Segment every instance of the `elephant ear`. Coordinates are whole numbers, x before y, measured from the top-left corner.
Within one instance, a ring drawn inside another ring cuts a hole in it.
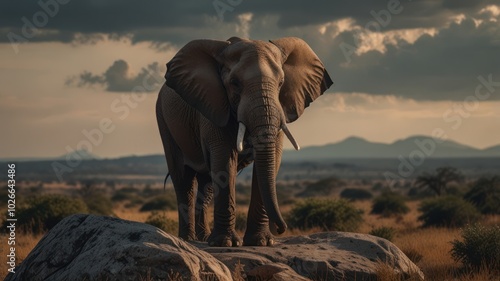
[[[280,93],[280,102],[284,110],[288,124],[299,118],[309,104],[325,92],[333,83],[323,64],[306,42],[301,39],[293,37],[288,37],[269,41],[280,48],[283,54],[283,69],[285,78]]]
[[[227,41],[205,40],[194,40],[185,45],[167,64],[167,71],[165,75],[167,85],[178,93],[185,102],[196,109],[209,120],[220,127],[227,125],[230,113],[227,95],[219,74],[219,64],[216,59],[219,54],[231,43]]]

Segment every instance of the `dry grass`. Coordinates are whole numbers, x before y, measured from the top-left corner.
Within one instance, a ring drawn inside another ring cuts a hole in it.
[[[18,264],[24,260],[44,235],[40,235],[24,234],[18,233],[16,236],[16,243],[15,247],[16,251],[16,264]],[[6,262],[6,255],[8,254],[8,250],[11,246],[7,246],[8,236],[3,233],[0,238],[2,245],[0,253],[1,257],[0,268],[0,278],[4,278],[7,275],[8,271],[7,271],[9,267]]]
[[[393,267],[388,264],[380,262],[379,262],[376,269],[377,281],[419,281],[420,279],[420,275],[416,272],[414,272],[410,273],[410,276],[405,276],[402,274],[394,270]]]

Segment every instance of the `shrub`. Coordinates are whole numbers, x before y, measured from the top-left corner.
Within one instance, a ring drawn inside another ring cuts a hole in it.
[[[83,197],[83,199],[88,208],[89,212],[89,213],[99,215],[114,215],[112,201],[107,197],[101,194],[93,194],[95,195]]]
[[[155,211],[146,219],[145,223],[148,224],[152,225],[168,233],[172,234],[177,235],[178,231],[178,222],[172,219],[168,218],[163,214]]]
[[[113,197],[112,195],[111,200],[115,202],[119,202],[129,200],[133,200],[139,197],[140,192],[136,188],[130,187],[125,187],[114,192]]]
[[[484,214],[500,214],[500,176],[495,176],[490,178],[481,178],[476,181],[473,185],[471,189],[465,194],[464,199],[474,204],[479,211]]]
[[[391,227],[377,227],[379,228],[375,228],[370,231],[369,234],[375,236],[386,239],[387,240],[392,241],[393,238],[395,233],[395,229]]]
[[[351,202],[343,199],[334,200],[330,199],[306,199],[295,204],[289,214],[287,220],[291,227],[298,228],[303,230],[318,227],[322,228],[324,230],[351,231],[356,231],[363,220],[362,215],[363,211],[354,207]]]
[[[313,183],[306,186],[306,189],[298,194],[296,194],[300,197],[310,197],[323,196],[327,196],[331,195],[334,190],[342,187],[345,186],[345,182],[337,178],[333,177],[325,179],[323,179]]]
[[[144,189],[143,188],[142,193],[141,195],[146,198],[152,197],[155,196],[160,195],[165,191],[162,189],[152,189],[150,185],[146,185]]]
[[[408,190],[408,194],[407,195],[413,199],[417,199],[434,198],[435,196],[435,192],[429,189],[421,189],[417,187],[412,187]]]
[[[34,197],[27,200],[27,205],[23,207],[19,207],[16,214],[19,221],[24,222],[19,225],[21,232],[31,232],[35,234],[42,233],[52,228],[64,218],[73,214],[82,213],[87,213],[88,209],[85,203],[81,199],[77,199],[61,195],[43,195]]]
[[[139,196],[135,196],[128,202],[123,206],[126,208],[132,208],[137,206],[138,205],[143,205],[145,200],[141,197]]]
[[[392,192],[386,192],[381,195],[375,198],[372,207],[371,214],[380,214],[387,217],[405,214],[409,212],[409,208],[406,204],[404,198],[400,195],[396,193]]]
[[[368,190],[355,188],[345,188],[340,194],[341,197],[346,199],[355,200],[363,200],[370,199],[374,196]]]
[[[483,267],[486,267],[491,270],[500,270],[500,226],[487,227],[479,225],[472,225],[474,226],[469,226],[464,229],[461,234],[463,241],[455,240],[451,242],[453,246],[451,254],[455,261],[461,261],[467,268],[479,269]]]
[[[175,197],[171,194],[166,194],[168,195],[161,195],[154,197],[147,202],[141,207],[140,211],[145,211],[164,210],[175,210],[177,209],[177,205]]]
[[[479,219],[480,215],[479,213],[472,204],[458,197],[449,196],[426,200],[422,202],[419,211],[423,213],[418,219],[424,222],[423,227],[433,226],[456,227],[463,226],[468,223]]]

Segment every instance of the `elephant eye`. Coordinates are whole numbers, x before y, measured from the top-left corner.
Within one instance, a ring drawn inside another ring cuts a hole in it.
[[[284,79],[281,79],[279,83],[279,87],[281,87],[283,85],[284,81]]]
[[[236,87],[239,87],[240,83],[239,83],[238,79],[237,79],[233,77],[233,78],[230,79],[230,84]]]

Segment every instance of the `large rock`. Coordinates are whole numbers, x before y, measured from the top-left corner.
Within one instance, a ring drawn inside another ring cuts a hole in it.
[[[5,280],[27,280],[31,281],[44,280],[64,281],[93,280],[174,280],[178,275],[182,276],[187,280],[231,280],[231,274],[227,267],[209,254],[196,248],[185,242],[150,225],[108,217],[89,215],[74,215],[64,219],[51,230],[38,244],[16,270],[15,274],[9,274]]]
[[[298,236],[279,239],[274,247],[258,247],[222,248],[208,247],[202,243],[197,243],[198,247],[208,252],[228,266],[232,272],[236,271],[235,264],[243,264],[247,277],[253,277],[254,272],[261,272],[276,271],[275,279],[263,279],[267,280],[300,280],[296,277],[291,279],[288,277],[295,274],[315,280],[377,280],[376,273],[383,265],[393,268],[394,272],[403,279],[423,280],[424,276],[420,269],[401,251],[392,243],[384,239],[365,234],[338,232],[327,232],[303,236]],[[275,267],[269,269],[269,264]]]
[[[88,215],[74,215],[63,220],[45,236],[16,270],[15,274],[9,274],[5,280],[181,280],[219,280],[372,280],[376,280],[376,272],[381,264],[388,264],[399,276],[423,280],[423,274],[396,246],[384,239],[362,234],[336,232],[320,233],[307,236],[298,236],[279,239],[274,247],[250,247],[224,248],[208,247],[206,243],[187,243],[154,227],[144,224],[107,217]]]

